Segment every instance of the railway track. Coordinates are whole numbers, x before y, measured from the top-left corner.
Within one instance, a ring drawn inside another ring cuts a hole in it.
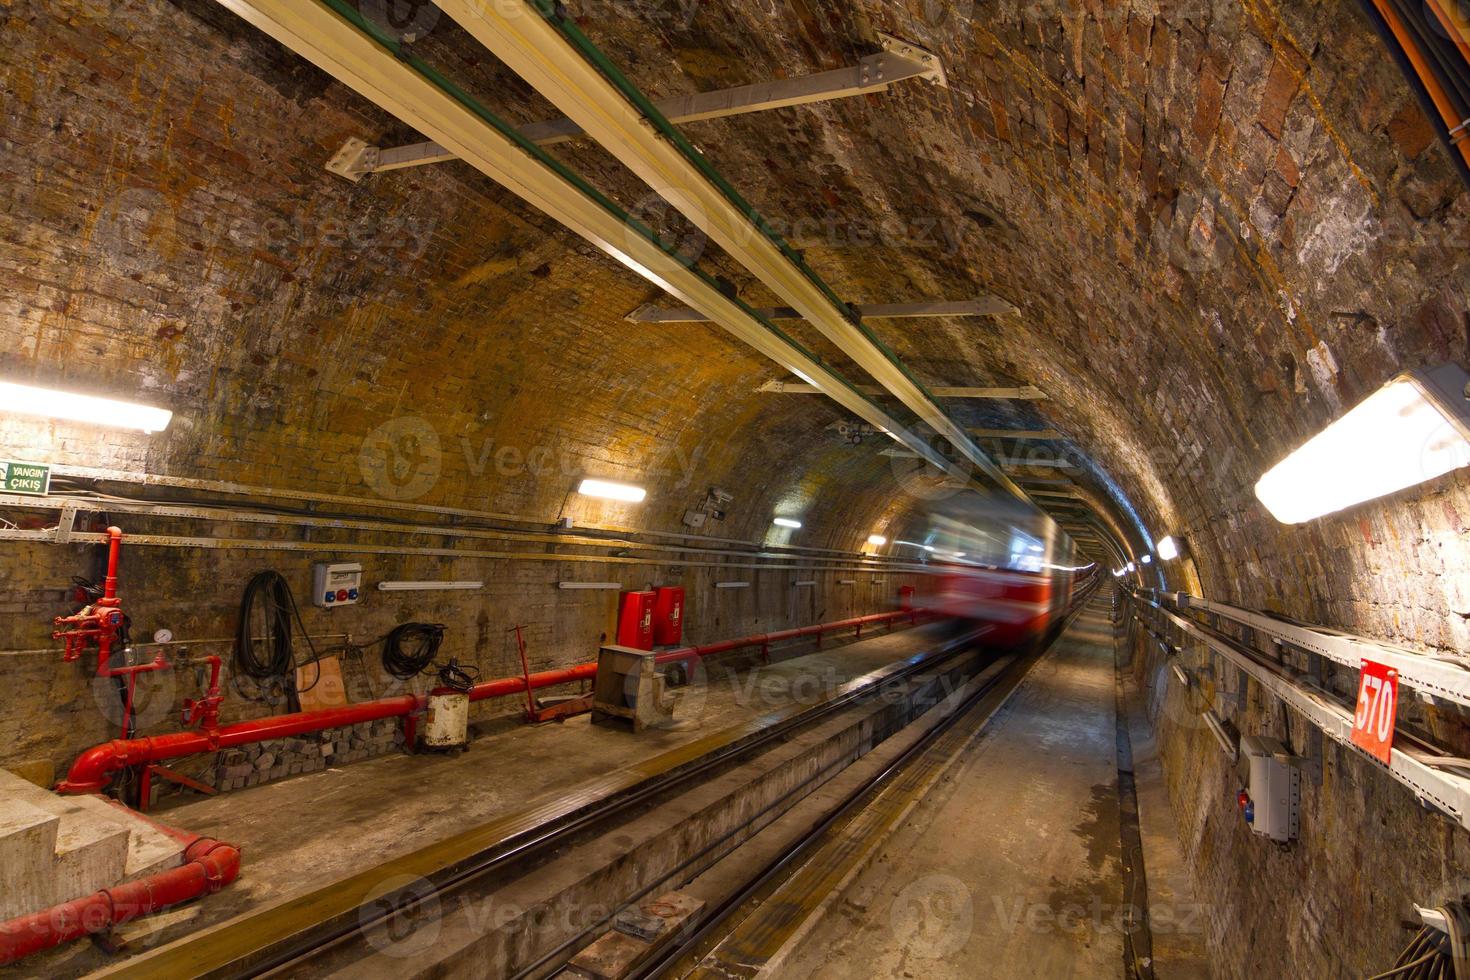
[[[617,910],[699,876],[737,853],[743,845],[883,743],[921,719],[927,730],[810,826],[808,833],[703,917],[695,931],[648,963],[638,975],[657,976],[698,967],[699,961],[760,926],[750,905],[813,865],[809,857],[883,797],[890,805],[914,795],[943,752],[953,752],[1007,697],[1039,656],[982,657],[967,634],[843,684],[818,704],[785,708],[595,781],[574,794],[490,823],[289,900],[241,915],[119,964],[105,975],[137,978],[378,975],[389,976],[470,975],[551,976],[576,950],[607,928]],[[523,913],[491,937],[477,911],[493,907]],[[545,909],[564,906],[594,910],[582,919],[545,925]],[[592,882],[585,889],[553,893],[569,867]],[[626,855],[603,862],[613,838],[633,839]],[[725,810],[742,814],[733,826],[718,822]],[[676,823],[667,814],[688,811],[692,822]],[[772,942],[783,931],[773,922],[764,927]],[[1082,608],[1086,598],[1076,601],[1067,622]],[[608,898],[589,905],[589,894]]]

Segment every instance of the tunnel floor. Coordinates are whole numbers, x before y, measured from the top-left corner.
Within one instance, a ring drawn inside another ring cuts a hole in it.
[[[1148,964],[1159,977],[1207,977],[1203,933],[1206,916],[1183,875],[1180,849],[1156,765],[1125,688],[1124,722],[1139,741],[1133,755],[1146,883],[1128,884],[1120,833],[1118,690],[1113,633],[1104,599],[1090,603],[938,784],[917,805],[861,872],[849,880],[821,920],[786,950],[777,975],[784,978],[897,977],[1099,977],[1124,975],[1128,905],[1142,906],[1145,887],[1155,934]]]
[[[673,728],[639,734],[591,724],[589,714],[542,725],[524,725],[514,716],[491,721],[463,754],[396,754],[172,807],[157,815],[167,824],[239,845],[243,858],[240,880],[207,900],[137,922],[132,945],[140,952],[236,916],[280,902],[443,839],[471,825],[485,823],[573,793],[597,777],[631,767],[715,733],[793,705],[816,704],[831,697],[837,686],[931,647],[943,636],[937,627],[919,625],[794,656],[773,652],[774,663],[752,666],[747,658],[712,663],[681,691]],[[28,976],[78,976],[116,961],[87,944],[76,943],[27,961]]]

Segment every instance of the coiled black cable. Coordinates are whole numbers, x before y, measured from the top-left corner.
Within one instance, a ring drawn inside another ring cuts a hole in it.
[[[443,624],[405,623],[395,628],[387,634],[383,641],[382,663],[385,671],[391,676],[400,680],[408,680],[424,672],[433,664],[444,638],[447,626]]]
[[[469,692],[480,675],[478,668],[472,665],[462,666],[456,660],[452,658],[446,663],[438,666],[438,686],[461,692]]]
[[[315,687],[320,679],[320,669],[310,684],[303,688],[296,687],[296,670],[308,663],[319,663],[320,657],[303,622],[289,584],[281,574],[272,569],[257,573],[247,584],[242,596],[237,627],[232,682],[238,694],[256,700],[267,699],[267,690],[277,684],[284,693],[290,710],[300,710],[298,695]],[[309,651],[308,659],[298,665],[294,644],[293,622],[300,631]],[[248,677],[264,689],[252,695],[242,690],[238,682],[239,677]]]

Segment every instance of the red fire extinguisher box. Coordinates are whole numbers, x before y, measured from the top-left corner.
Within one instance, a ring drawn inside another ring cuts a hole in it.
[[[652,650],[654,642],[654,611],[655,593],[651,590],[622,593],[617,638],[618,645],[639,650]]]
[[[682,632],[685,591],[683,587],[659,587],[655,592],[653,631],[654,644],[661,646],[676,646],[682,644]]]

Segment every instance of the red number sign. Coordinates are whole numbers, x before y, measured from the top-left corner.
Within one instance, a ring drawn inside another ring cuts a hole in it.
[[[1398,682],[1397,671],[1364,659],[1361,669],[1359,694],[1352,733],[1352,742],[1386,763],[1390,762],[1398,698]]]

